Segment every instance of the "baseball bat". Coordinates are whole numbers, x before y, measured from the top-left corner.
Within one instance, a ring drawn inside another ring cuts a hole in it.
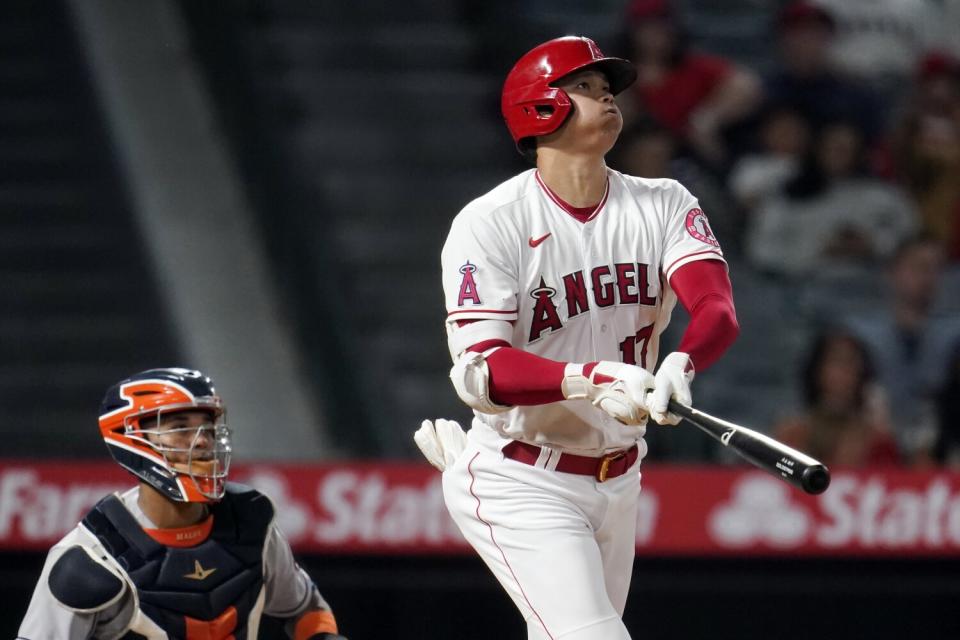
[[[742,426],[725,421],[693,408],[681,404],[671,399],[668,405],[668,411],[682,417],[757,467],[766,471],[801,489],[807,493],[816,495],[824,492],[830,484],[830,474],[828,468],[819,461],[772,438]]]

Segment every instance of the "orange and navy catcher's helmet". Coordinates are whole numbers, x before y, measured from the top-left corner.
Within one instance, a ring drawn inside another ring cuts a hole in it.
[[[573,109],[568,94],[553,85],[563,77],[588,68],[595,68],[606,75],[612,95],[616,95],[631,85],[637,79],[637,72],[633,64],[623,59],[605,56],[593,40],[578,36],[566,36],[551,40],[536,47],[521,57],[508,74],[501,94],[501,110],[512,137],[521,153],[526,139],[549,134],[560,128]]]
[[[101,433],[112,456],[120,465],[161,492],[168,499],[180,502],[215,502],[223,497],[231,456],[230,433],[224,422],[225,408],[209,377],[198,371],[180,368],[163,368],[144,371],[119,382],[108,389],[101,404],[99,422]],[[177,430],[194,432],[188,446],[174,447],[164,443],[161,434],[170,434],[159,429],[161,417],[173,413],[198,410],[210,413],[210,424]],[[201,432],[206,434],[208,446],[197,448]]]

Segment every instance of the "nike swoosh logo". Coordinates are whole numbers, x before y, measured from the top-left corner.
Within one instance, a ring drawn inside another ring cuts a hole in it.
[[[531,248],[536,248],[549,237],[553,234],[550,232],[541,237],[537,239],[531,237],[528,239],[528,243]]]

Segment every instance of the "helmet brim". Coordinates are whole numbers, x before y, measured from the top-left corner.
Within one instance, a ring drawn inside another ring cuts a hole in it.
[[[635,66],[628,60],[612,57],[602,59],[589,62],[573,69],[560,78],[551,82],[551,86],[555,86],[571,75],[590,69],[597,69],[606,76],[610,85],[611,94],[617,95],[625,90],[635,82],[638,74]]]

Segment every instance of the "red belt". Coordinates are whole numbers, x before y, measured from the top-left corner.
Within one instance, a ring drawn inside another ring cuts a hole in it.
[[[595,477],[600,483],[625,474],[638,458],[638,446],[634,445],[630,449],[613,452],[600,457],[592,457],[576,455],[568,453],[560,453],[555,469],[560,472],[591,476]],[[506,458],[530,465],[535,465],[541,454],[541,447],[516,440],[513,440],[502,448],[502,452]]]

